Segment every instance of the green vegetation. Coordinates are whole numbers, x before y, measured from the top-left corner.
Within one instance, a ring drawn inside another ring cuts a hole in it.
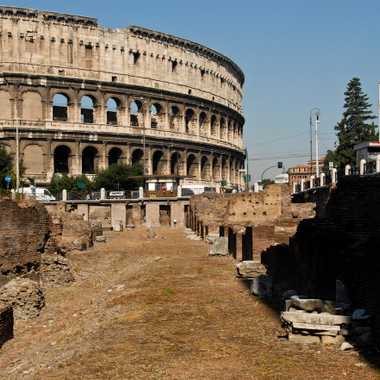
[[[115,164],[100,172],[93,181],[90,180],[84,175],[76,177],[72,177],[62,174],[57,174],[53,177],[49,186],[49,190],[54,194],[58,194],[64,189],[70,192],[78,193],[79,194],[88,193],[92,191],[99,191],[102,187],[109,191],[116,190],[121,190],[128,191],[137,189],[143,183],[142,179],[136,179],[131,177],[142,175],[142,168],[138,166],[117,165]]]
[[[362,91],[360,79],[355,77],[349,81],[345,94],[344,111],[341,119],[335,127],[338,141],[334,151],[329,150],[326,155],[325,164],[326,168],[329,162],[334,162],[334,166],[338,169],[339,172],[343,172],[345,165],[350,164],[352,167],[355,166],[355,160],[354,145],[362,142],[378,140],[378,136],[375,125],[372,120],[376,118],[372,113],[368,96]]]
[[[4,180],[5,176],[9,175],[13,177],[14,178],[12,170],[12,159],[10,155],[5,149],[3,146],[0,146],[0,189],[4,189],[6,188],[6,184]]]

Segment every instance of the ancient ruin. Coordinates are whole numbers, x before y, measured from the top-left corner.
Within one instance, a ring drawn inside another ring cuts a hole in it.
[[[34,178],[39,184],[48,183],[55,173],[92,175],[114,163],[144,163],[146,175],[179,175],[212,185],[222,180],[231,185],[243,185],[240,171],[244,166],[242,95],[244,76],[240,68],[228,58],[213,50],[193,42],[163,33],[135,26],[124,29],[102,28],[93,18],[8,7],[0,7],[1,44],[0,55],[0,142],[12,155],[16,155],[15,134],[19,130],[20,157],[25,167],[25,177]]]

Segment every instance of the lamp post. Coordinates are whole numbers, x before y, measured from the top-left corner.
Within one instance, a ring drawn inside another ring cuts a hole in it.
[[[314,174],[313,173],[313,167],[312,163],[313,157],[312,153],[313,143],[313,114],[315,117],[315,144],[316,166],[316,177],[319,178],[319,156],[318,127],[320,120],[320,109],[317,107],[315,107],[310,110],[309,118],[310,134],[310,175]]]
[[[14,119],[16,131],[15,135],[16,143],[16,192],[18,192],[20,184],[20,169],[19,150],[19,121]]]

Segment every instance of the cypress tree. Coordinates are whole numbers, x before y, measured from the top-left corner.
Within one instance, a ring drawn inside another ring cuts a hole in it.
[[[346,164],[350,164],[351,166],[355,166],[355,160],[354,145],[362,142],[378,140],[378,136],[375,125],[372,120],[376,118],[372,113],[368,96],[362,90],[361,83],[359,78],[354,77],[349,82],[345,94],[344,111],[341,119],[335,127],[338,141],[334,152],[329,151],[326,157],[326,161],[334,161],[335,165],[339,171],[343,171]]]

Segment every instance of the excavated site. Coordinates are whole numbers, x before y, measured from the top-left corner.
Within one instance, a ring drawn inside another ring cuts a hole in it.
[[[85,220],[73,207],[63,203],[47,209],[39,202],[2,200],[0,204],[0,268],[1,278],[0,299],[0,377],[6,379],[309,379],[379,379],[379,310],[377,273],[379,265],[376,250],[380,224],[376,192],[380,185],[380,177],[345,177],[336,187],[316,198],[318,203],[293,203],[286,185],[269,185],[263,193],[205,194],[192,197],[186,209],[186,228],[179,226],[146,227],[141,219],[115,232],[109,227],[109,217],[98,216]]]

